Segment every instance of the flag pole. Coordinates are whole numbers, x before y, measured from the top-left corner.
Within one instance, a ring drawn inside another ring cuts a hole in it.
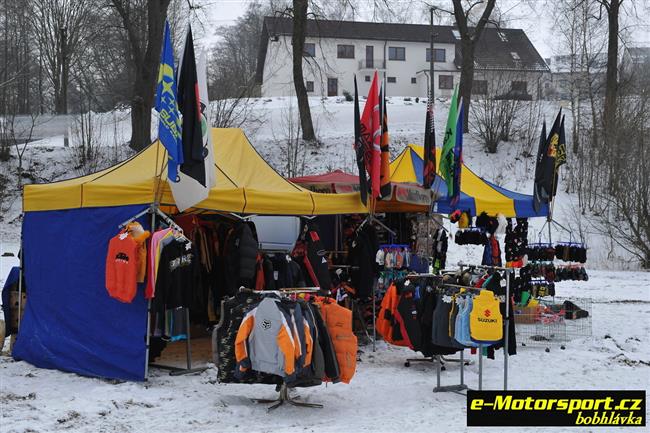
[[[430,127],[434,132],[433,136],[434,142],[432,143],[434,156],[436,152],[435,147],[435,112],[434,105],[435,101],[434,92],[434,39],[436,35],[434,32],[434,7],[430,7],[430,45],[429,68],[429,83],[428,95],[431,112],[431,123]],[[436,166],[433,167],[434,173],[433,184],[429,186],[430,194],[434,183],[436,186],[435,191],[432,195],[432,200],[430,208],[430,213],[434,213],[432,211],[435,205],[435,201],[438,196],[438,190],[440,185],[437,178],[439,163],[436,157]],[[425,133],[429,133],[431,131],[425,131]]]

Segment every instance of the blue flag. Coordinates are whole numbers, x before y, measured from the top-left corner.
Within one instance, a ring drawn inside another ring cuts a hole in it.
[[[159,139],[168,152],[168,181],[175,182],[179,181],[178,168],[183,162],[181,124],[177,100],[177,89],[174,70],[174,65],[173,48],[171,42],[169,22],[165,22],[165,26],[162,51],[156,92],[155,108],[159,113]]]

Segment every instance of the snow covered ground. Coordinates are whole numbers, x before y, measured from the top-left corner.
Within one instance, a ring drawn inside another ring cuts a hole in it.
[[[457,432],[470,430],[465,427],[465,397],[451,393],[434,394],[435,370],[427,364],[402,365],[412,351],[380,344],[374,354],[369,346],[362,347],[357,374],[350,385],[339,384],[301,390],[299,394],[307,400],[326,404],[324,410],[283,407],[268,415],[262,406],[252,404],[250,398],[272,398],[275,394],[272,387],[259,385],[218,385],[214,367],[197,376],[173,377],[155,369],[148,383],[116,383],[41,369],[0,355],[0,433],[45,432],[65,430],[73,432],[230,432],[303,431],[348,432]],[[589,253],[587,268],[591,279],[587,282],[562,282],[557,285],[558,296],[593,298],[593,336],[570,341],[565,350],[554,347],[547,354],[542,347],[519,347],[519,354],[510,359],[510,389],[648,389],[650,382],[650,273],[609,271],[603,269],[635,269],[628,257],[590,229],[588,217],[578,221],[573,212],[574,197],[561,191],[557,198],[556,217],[559,222],[575,229],[582,222]],[[339,168],[354,172],[354,156],[351,147],[353,105],[341,98],[311,99],[315,127],[323,144],[306,150],[304,174],[311,174]],[[503,143],[496,154],[486,154],[474,134],[466,134],[464,157],[468,166],[478,174],[505,187],[524,193],[532,191],[533,159],[520,157],[520,143]],[[254,110],[263,123],[243,126],[251,140],[265,159],[281,173],[287,173],[281,148],[291,100],[284,98],[254,100]],[[71,149],[63,147],[60,136],[30,144],[25,160],[36,182],[54,181],[81,174],[71,161]],[[388,108],[393,157],[409,142],[421,143],[425,104],[393,97]],[[130,134],[129,117],[122,112],[97,115],[107,160],[126,157],[128,150],[123,144]],[[0,256],[7,251],[17,253],[20,228],[21,199],[17,191],[9,191],[9,196],[0,201]],[[498,389],[502,383],[502,359],[499,352],[495,361],[485,360],[484,388]],[[449,263],[480,261],[481,248],[450,244]],[[448,105],[446,100],[435,103],[439,145]],[[0,257],[0,288],[10,267],[16,263],[15,257]],[[452,363],[443,375],[443,384],[458,381],[458,366]],[[467,367],[466,382],[476,386],[477,364]],[[544,221],[531,221],[530,239],[536,239]],[[549,103],[544,109],[549,123],[558,106]],[[0,175],[11,176],[11,165],[0,165]],[[565,234],[554,232],[555,240],[567,240]],[[470,431],[491,431],[473,427]],[[561,429],[534,429],[555,432]]]
[[[253,404],[250,398],[274,398],[275,392],[272,386],[218,384],[214,367],[197,376],[172,377],[162,370],[154,370],[148,383],[118,383],[36,368],[24,362],[16,362],[8,357],[0,357],[0,433],[68,431],[73,432],[317,432],[426,432],[503,431],[498,429],[466,428],[466,397],[453,393],[432,393],[436,371],[431,365],[414,363],[410,368],[403,367],[404,359],[416,355],[409,350],[380,344],[374,354],[370,346],[362,347],[356,374],[350,385],[338,384],[300,390],[299,395],[307,401],[324,403],[325,409],[309,409],[286,406],[267,414],[264,405]],[[558,284],[558,292],[564,296],[593,298],[593,336],[569,342],[565,351],[553,346],[548,354],[543,348],[519,347],[517,355],[510,358],[510,389],[649,389],[650,382],[650,273],[591,271],[589,282],[565,282]],[[499,389],[502,385],[503,360],[499,351],[495,360],[484,360],[484,389]],[[458,382],[458,364],[448,364],[449,368],[443,375],[443,385]],[[466,381],[471,386],[477,386],[477,362],[466,368]],[[575,432],[579,430],[552,428],[542,429],[520,428],[515,431]]]

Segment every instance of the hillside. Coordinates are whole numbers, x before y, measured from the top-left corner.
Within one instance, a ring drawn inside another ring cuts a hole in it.
[[[288,153],[287,142],[297,142],[295,133],[289,133],[298,129],[297,109],[293,98],[268,98],[252,100],[246,108],[248,116],[242,127],[258,151],[276,170],[285,175],[314,174],[339,168],[354,173],[356,165],[351,144],[353,131],[353,103],[340,98],[311,98],[312,114],[320,145],[301,148],[293,159],[298,161],[291,170],[287,167]],[[127,157],[133,152],[125,144],[130,134],[129,111],[123,110],[107,113],[92,113],[92,136],[99,145],[96,167],[82,167],[80,163],[77,128],[71,128],[70,147],[63,147],[63,136],[57,135],[29,144],[24,156],[23,182],[46,182],[69,178],[110,165]],[[502,143],[495,154],[487,154],[473,131],[464,136],[464,161],[474,172],[504,187],[520,192],[530,194],[532,190],[534,166],[534,157],[522,157],[523,143],[519,141]],[[628,256],[594,231],[587,216],[576,218],[574,208],[575,196],[565,193],[561,183],[555,208],[555,220],[577,233],[579,227],[590,250],[589,267],[621,269],[635,268]],[[409,143],[422,143],[425,102],[395,97],[389,99],[388,111],[391,140],[391,153],[394,157]],[[0,177],[10,182],[4,195],[0,195],[0,236],[4,244],[2,251],[15,248],[19,239],[21,203],[16,174],[15,151],[11,160],[0,164]],[[438,146],[442,141],[442,132],[446,119],[449,101],[437,100],[435,105]],[[452,249],[459,259],[467,260],[479,252],[457,246]],[[559,107],[556,103],[543,103],[543,112],[548,123]],[[530,237],[536,239],[544,221],[538,219],[531,222]],[[569,240],[569,234],[557,232],[553,234],[553,240]],[[155,135],[156,125],[152,124],[152,131]],[[547,240],[546,228],[542,239]]]

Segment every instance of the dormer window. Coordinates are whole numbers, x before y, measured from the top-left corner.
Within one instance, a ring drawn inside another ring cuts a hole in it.
[[[462,39],[461,38],[460,32],[458,30],[454,29],[452,29],[452,33],[454,37],[458,40]]]
[[[515,60],[520,60],[520,56],[519,55],[517,52],[511,52],[510,54],[514,61]]]
[[[503,32],[499,31],[498,30],[498,35],[501,41],[504,42],[508,42],[508,38],[507,37]]]

